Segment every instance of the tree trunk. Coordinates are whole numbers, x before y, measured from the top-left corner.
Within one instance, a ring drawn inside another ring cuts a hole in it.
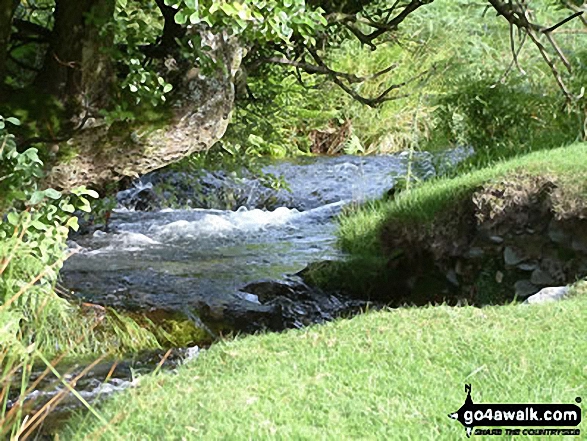
[[[94,109],[108,108],[116,78],[111,55],[107,52],[114,44],[114,32],[108,32],[108,24],[114,17],[116,0],[99,0],[91,9],[93,20],[86,24],[86,30],[84,38],[82,54],[81,94],[85,101],[83,107]]]
[[[49,47],[46,52],[44,64],[36,79],[35,83],[46,92],[62,98],[80,86],[81,80],[82,43],[84,34],[84,12],[89,12],[90,0],[57,0],[54,15],[54,27]]]
[[[107,29],[106,23],[112,19],[116,0],[57,0],[54,14],[55,22],[49,47],[46,54],[44,64],[34,83],[44,91],[63,100],[72,115],[79,114],[80,110],[103,102],[113,75],[110,61],[104,50],[114,42],[112,36],[102,33],[101,29]]]
[[[8,48],[11,32],[13,14],[18,4],[15,0],[0,0],[0,85],[3,84],[6,74],[6,62],[8,54]]]

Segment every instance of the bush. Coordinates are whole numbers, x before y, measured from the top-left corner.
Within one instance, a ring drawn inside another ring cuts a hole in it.
[[[76,209],[90,211],[90,204],[86,196],[97,197],[95,192],[82,188],[76,189],[69,196],[52,189],[40,189],[38,181],[42,174],[42,163],[35,148],[30,148],[22,153],[17,150],[13,136],[8,133],[6,124],[19,124],[17,119],[0,119],[0,189],[4,197],[0,204],[0,276],[0,311],[11,316],[10,324],[18,318],[18,336],[11,332],[3,337],[2,345],[15,346],[5,339],[16,339],[25,346],[35,343],[38,347],[54,351],[61,332],[69,332],[66,317],[69,311],[68,303],[56,295],[53,289],[61,266],[66,257],[66,241],[70,228],[77,229],[77,218],[73,214]]]
[[[438,100],[438,107],[434,114],[436,136],[452,145],[467,145],[474,146],[476,151],[475,163],[484,164],[492,160],[505,158],[534,150],[557,147],[575,140],[580,128],[574,115],[569,112],[561,111],[565,104],[562,96],[544,93],[539,87],[529,84],[519,77],[515,77],[504,83],[496,82],[488,75],[475,79],[467,75],[456,80],[451,91]]]
[[[132,318],[100,307],[86,309],[57,295],[56,284],[60,268],[68,256],[66,241],[70,229],[77,229],[77,217],[73,214],[78,210],[90,212],[90,203],[87,197],[98,197],[96,192],[80,187],[65,195],[53,189],[41,189],[39,179],[42,175],[42,163],[34,147],[19,153],[13,136],[8,133],[7,125],[20,124],[17,119],[0,117],[0,236],[0,397],[0,438],[7,436],[11,439],[29,436],[47,415],[46,411],[27,419],[27,398],[36,386],[34,382],[29,386],[32,367],[40,362],[48,365],[50,359],[54,356],[53,365],[64,356],[125,351],[136,352],[143,349],[160,347],[154,329],[147,329]],[[15,406],[8,410],[8,394],[14,386],[16,373],[20,373]],[[55,397],[55,404],[68,394],[65,387]],[[41,375],[46,376],[50,370]]]

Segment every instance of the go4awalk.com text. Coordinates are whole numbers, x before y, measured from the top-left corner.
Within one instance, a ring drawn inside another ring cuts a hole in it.
[[[458,421],[465,427],[467,436],[476,435],[545,436],[579,436],[581,432],[578,426],[581,421],[581,409],[578,405],[582,399],[578,397],[574,399],[577,404],[486,404],[474,403],[471,397],[471,385],[465,385],[467,396],[465,402],[459,410],[448,415],[449,417]],[[479,427],[500,427],[489,429],[483,429]]]

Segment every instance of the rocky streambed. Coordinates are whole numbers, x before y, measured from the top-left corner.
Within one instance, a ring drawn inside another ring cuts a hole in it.
[[[335,218],[347,204],[380,197],[390,190],[408,172],[408,154],[362,157],[347,156],[310,158],[269,163],[262,170],[287,182],[288,189],[271,189],[264,185],[262,180],[249,174],[202,171],[191,177],[184,172],[161,171],[146,176],[118,196],[119,206],[111,216],[108,232],[98,230],[92,234],[76,238],[70,245],[79,252],[69,259],[62,271],[63,285],[75,295],[87,302],[145,312],[158,310],[178,312],[197,320],[213,335],[226,331],[253,332],[262,329],[276,330],[307,325],[357,311],[366,304],[365,299],[351,298],[340,292],[328,292],[306,285],[296,274],[311,262],[341,259],[341,255],[335,246]],[[469,151],[462,149],[435,156],[425,153],[417,153],[411,169],[419,179],[425,179],[436,175],[466,156]],[[186,208],[165,208],[170,201]]]

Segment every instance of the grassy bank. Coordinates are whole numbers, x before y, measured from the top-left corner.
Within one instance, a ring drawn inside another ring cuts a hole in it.
[[[559,210],[561,215],[572,206],[576,210],[585,204],[583,197],[587,196],[587,143],[576,143],[569,146],[551,150],[536,152],[496,163],[493,166],[461,174],[454,178],[444,178],[427,182],[408,192],[400,193],[395,199],[375,202],[360,208],[349,215],[341,218],[339,233],[339,241],[342,248],[353,256],[374,255],[381,253],[379,237],[383,225],[393,222],[407,226],[431,224],[435,217],[463,197],[470,197],[473,192],[484,184],[491,182],[500,182],[507,179],[514,180],[524,175],[550,176],[559,184],[560,198],[560,206],[554,208]]]
[[[309,280],[328,289],[341,289],[368,297],[385,296],[394,275],[389,271],[389,263],[401,255],[410,244],[424,248],[433,242],[439,250],[439,245],[462,239],[464,226],[462,220],[472,218],[473,214],[465,211],[473,204],[474,196],[483,193],[491,194],[501,186],[520,189],[522,193],[537,194],[542,180],[557,187],[551,192],[552,209],[557,217],[585,217],[587,206],[587,143],[576,143],[569,146],[551,150],[539,151],[496,163],[492,166],[460,174],[452,179],[448,177],[426,182],[415,188],[398,194],[394,199],[380,200],[350,210],[341,218],[338,233],[339,246],[348,254],[346,261],[317,265],[305,273]],[[517,204],[515,195],[509,199],[499,196],[492,201],[498,204]]]
[[[511,305],[479,309],[441,307],[411,308],[369,313],[352,319],[285,333],[252,336],[213,346],[195,361],[180,368],[177,373],[143,377],[139,387],[108,401],[101,412],[111,424],[106,429],[90,417],[79,416],[71,422],[59,439],[127,439],[384,439],[445,440],[464,439],[464,428],[446,415],[458,409],[464,402],[464,383],[472,383],[474,402],[550,402],[573,403],[576,397],[586,397],[587,389],[584,355],[587,351],[587,323],[584,319],[587,297],[584,292],[562,303],[536,306]]]

